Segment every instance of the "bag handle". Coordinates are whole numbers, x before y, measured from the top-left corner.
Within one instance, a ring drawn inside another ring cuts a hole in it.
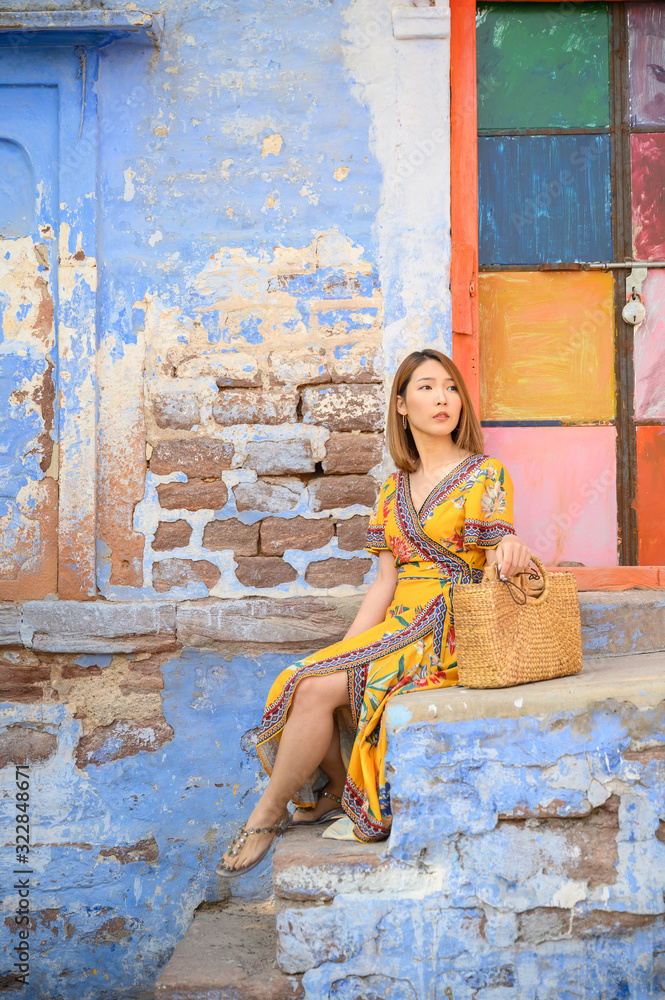
[[[541,560],[531,552],[530,555],[530,561],[534,562],[538,569],[543,580],[543,591],[536,597],[528,596],[525,592],[510,579],[500,580],[499,582],[503,583],[509,587],[509,592],[514,602],[520,606],[524,606],[528,603],[539,605],[545,602],[550,588],[550,575]],[[515,592],[520,596],[521,600],[515,596]],[[534,578],[533,574],[530,574],[531,578]]]

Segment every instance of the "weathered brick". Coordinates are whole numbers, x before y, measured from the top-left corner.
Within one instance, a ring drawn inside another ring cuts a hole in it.
[[[251,355],[238,352],[221,353],[216,351],[194,356],[188,355],[175,360],[175,367],[178,376],[183,378],[210,377],[215,379],[219,387],[249,387],[260,386],[261,380],[257,359]]]
[[[55,733],[39,729],[30,724],[20,723],[11,725],[0,733],[0,769],[10,765],[32,765],[43,764],[55,754],[57,745],[57,737]]]
[[[23,604],[23,636],[25,644],[42,651],[83,653],[152,651],[172,649],[175,645],[175,609],[173,604],[165,601],[130,602],[31,601]]]
[[[553,940],[568,936],[570,929],[570,910],[554,907],[537,907],[517,914],[517,922],[518,930],[517,941],[532,947],[546,941]]]
[[[149,836],[131,845],[100,847],[99,856],[113,858],[121,864],[126,864],[139,862],[154,863],[159,858],[159,848],[154,835]]]
[[[254,483],[241,483],[232,488],[238,510],[266,511],[272,513],[279,513],[292,510],[297,507],[304,494],[304,486],[299,480],[286,478],[282,479],[274,478],[259,479]]]
[[[295,568],[279,557],[261,557],[247,558],[239,557],[237,561],[236,577],[240,583],[247,587],[260,588],[265,589],[295,580],[297,576]]]
[[[130,661],[119,687],[122,694],[127,694],[135,692],[161,691],[164,687],[164,680],[159,660],[151,658],[143,661]]]
[[[28,660],[23,662],[0,662],[0,700],[10,702],[40,702],[45,696],[45,690],[50,682],[50,665]]]
[[[177,610],[177,627],[179,641],[189,645],[204,645],[214,642],[262,643],[266,641],[284,644],[302,643],[324,645],[337,641],[344,635],[357,610],[357,603],[348,609],[346,618],[341,613],[337,602],[334,607],[321,598],[289,598],[250,597],[237,600],[223,600],[212,598],[179,603]]]
[[[379,490],[376,480],[368,476],[350,476],[327,476],[311,480],[308,485],[311,499],[312,510],[319,511],[346,507],[356,504],[361,504],[367,507],[373,507]]]
[[[371,558],[363,558],[356,557],[349,559],[330,558],[322,561],[310,563],[306,570],[305,577],[306,582],[315,588],[329,588],[343,584],[358,586],[362,584],[366,573],[371,567],[372,563]]]
[[[175,732],[162,716],[143,719],[118,719],[108,725],[95,729],[92,733],[82,736],[76,748],[76,762],[80,770],[92,765],[100,766],[111,761],[134,755],[141,751],[154,752],[173,738]]]
[[[212,408],[213,416],[217,423],[224,426],[234,426],[240,424],[262,424],[271,425],[297,421],[298,392],[288,390],[272,390],[268,391],[245,389],[237,390],[222,390]]]
[[[306,388],[302,394],[302,412],[304,422],[322,425],[333,431],[380,431],[384,424],[384,397],[382,387],[373,385],[345,385],[340,385]]]
[[[177,391],[169,394],[161,393],[155,396],[152,402],[152,410],[157,425],[162,428],[181,429],[190,429],[200,423],[200,400],[193,392],[185,391]]]
[[[572,937],[589,937],[596,938],[603,935],[626,933],[644,928],[657,921],[662,920],[662,914],[643,914],[618,911],[593,910],[584,915],[574,915],[572,923]]]
[[[202,582],[209,588],[213,587],[219,580],[221,573],[218,567],[206,560],[191,560],[174,558],[161,560],[153,565],[153,588],[159,592],[164,592],[174,587],[184,587],[193,582]]]
[[[211,438],[190,438],[161,441],[155,443],[150,461],[150,471],[157,475],[167,475],[176,471],[184,472],[189,478],[203,479],[219,477],[221,471],[230,469],[234,453],[234,449],[232,444]]]
[[[260,523],[245,524],[235,517],[224,520],[215,520],[208,523],[205,527],[203,535],[203,547],[213,551],[232,550],[236,555],[247,556],[257,555],[258,549],[258,544]]]
[[[306,438],[296,438],[284,441],[268,441],[248,442],[246,449],[247,457],[243,463],[244,467],[250,468],[260,475],[278,475],[313,472],[316,464],[310,440]]]
[[[272,385],[312,385],[330,382],[331,376],[326,360],[326,353],[324,349],[305,348],[304,349],[280,352],[273,352],[268,356],[269,376]]]
[[[309,551],[320,548],[328,544],[333,536],[334,529],[331,520],[309,519],[298,516],[294,518],[266,518],[261,524],[261,545],[262,553],[266,555],[283,555],[286,549],[295,549]]]
[[[336,532],[338,540],[338,548],[346,551],[356,551],[364,548],[369,520],[369,516],[356,515],[347,520],[339,521],[336,526]]]
[[[157,488],[160,506],[165,509],[174,509],[197,510],[203,509],[222,510],[228,499],[228,490],[224,482],[203,482],[199,480],[191,480],[185,483],[176,482],[164,484],[160,484]]]
[[[0,646],[5,646],[20,645],[20,628],[21,614],[18,606],[10,603],[0,603]]]
[[[365,354],[348,353],[344,357],[331,359],[330,366],[330,372],[333,383],[365,384],[382,382],[381,364],[378,358],[369,357]]]
[[[381,437],[373,435],[344,433],[333,433],[326,444],[326,454],[322,464],[323,472],[330,474],[360,474],[369,472],[373,467],[382,461],[383,453],[383,441]]]
[[[162,521],[158,523],[154,539],[152,543],[152,548],[157,551],[169,550],[174,548],[185,547],[189,544],[192,531],[191,525],[183,519],[178,519],[177,521],[171,522]]]

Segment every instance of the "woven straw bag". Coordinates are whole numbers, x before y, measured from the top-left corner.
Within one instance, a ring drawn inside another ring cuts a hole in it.
[[[495,566],[489,568],[481,584],[455,584],[452,589],[459,683],[470,688],[486,688],[505,687],[578,673],[582,668],[581,624],[576,582],[573,574],[564,572],[548,573],[541,561],[531,554],[543,580],[534,573],[522,574],[505,582],[499,581]]]

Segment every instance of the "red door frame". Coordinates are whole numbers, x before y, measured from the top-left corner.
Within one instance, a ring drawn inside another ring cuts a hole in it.
[[[478,209],[476,69],[476,0],[450,0],[451,22],[450,86],[451,90],[451,234],[452,238],[450,283],[452,311],[452,356],[463,375],[477,411],[480,412],[478,269]],[[567,568],[575,573],[579,590],[619,590],[635,588],[665,588],[665,567],[620,566],[592,568]]]

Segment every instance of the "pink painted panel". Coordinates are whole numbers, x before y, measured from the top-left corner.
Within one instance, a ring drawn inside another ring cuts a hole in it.
[[[661,2],[643,3],[628,3],[630,114],[632,125],[665,123],[665,5]]]
[[[635,399],[635,411],[637,420],[654,419],[665,420],[665,270],[650,270],[643,287],[644,302],[647,310],[646,320],[635,330],[634,339]]]
[[[651,260],[661,260],[665,255],[665,187],[663,180],[665,173],[665,133],[648,133],[631,135],[631,169],[634,259]]]
[[[484,427],[485,452],[503,462],[511,475],[514,486],[514,514],[516,531],[533,552],[549,565],[565,561],[580,562],[587,566],[614,566],[618,564],[617,542],[616,471],[616,432],[614,426],[558,427]]]

